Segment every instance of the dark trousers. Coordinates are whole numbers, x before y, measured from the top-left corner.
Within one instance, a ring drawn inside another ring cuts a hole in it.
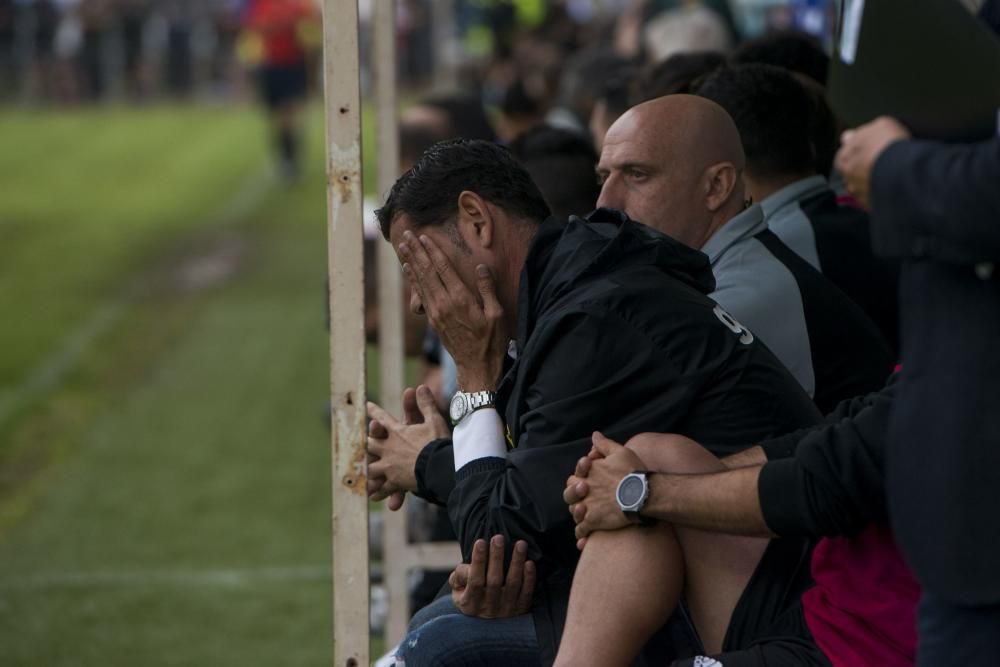
[[[925,591],[918,609],[918,628],[919,638],[917,667],[939,667],[1000,664],[1000,605],[981,607],[967,607],[957,606]]]

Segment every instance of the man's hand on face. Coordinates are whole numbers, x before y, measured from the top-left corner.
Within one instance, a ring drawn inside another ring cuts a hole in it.
[[[846,130],[841,137],[841,146],[835,158],[835,166],[843,176],[848,190],[865,208],[871,208],[870,195],[871,173],[877,159],[888,146],[897,141],[910,138],[909,130],[893,118],[882,116],[853,130]]]
[[[399,255],[403,261],[403,271],[418,293],[429,322],[456,363],[459,387],[466,391],[493,390],[500,376],[507,347],[507,339],[503,330],[503,311],[497,299],[494,281],[487,267],[483,264],[477,267],[477,282],[478,294],[473,294],[464,284],[446,256],[430,238],[424,235],[418,237],[407,230],[399,247]]]
[[[519,540],[515,545],[510,565],[505,577],[503,570],[504,564],[504,538],[499,534],[491,539],[487,556],[487,545],[485,540],[476,540],[470,564],[460,564],[449,577],[453,601],[464,614],[484,618],[506,618],[527,613],[531,610],[536,575],[534,562],[526,560],[527,543]]]
[[[431,391],[426,386],[422,385],[415,390],[409,387],[403,394],[404,420],[402,424],[379,406],[371,402],[366,405],[371,419],[367,444],[368,460],[368,494],[374,501],[389,498],[388,508],[397,511],[402,505],[405,492],[416,489],[415,464],[420,451],[433,440],[450,436],[450,431],[443,417],[438,411]]]
[[[577,547],[583,549],[588,535],[595,530],[617,530],[633,524],[626,517],[617,502],[616,495],[618,484],[629,473],[644,469],[643,461],[631,450],[595,431],[592,437],[593,447],[589,455],[579,460],[575,473],[568,478],[564,498],[576,523]]]

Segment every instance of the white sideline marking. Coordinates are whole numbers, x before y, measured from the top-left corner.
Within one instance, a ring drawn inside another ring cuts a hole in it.
[[[85,352],[94,340],[112,328],[122,316],[126,307],[136,296],[136,290],[129,289],[96,308],[91,315],[69,333],[55,351],[47,356],[24,377],[20,384],[0,392],[0,425],[12,415],[39,396],[58,387],[69,372],[73,370]],[[208,216],[205,227],[225,226],[250,213],[274,185],[272,170],[269,166],[248,176],[236,191],[215,214]]]
[[[265,582],[312,581],[328,581],[332,575],[330,565],[297,565],[234,569],[185,570],[111,571],[77,572],[58,572],[34,574],[19,577],[0,579],[0,591],[28,590],[83,587],[202,586],[235,587],[254,585]]]

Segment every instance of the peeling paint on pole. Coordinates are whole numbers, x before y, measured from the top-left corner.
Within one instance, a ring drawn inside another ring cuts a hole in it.
[[[329,148],[328,171],[328,185],[340,193],[340,203],[345,204],[350,201],[355,192],[361,192],[360,176],[361,172],[360,157],[360,147],[359,143],[354,143],[349,149],[342,149],[336,144],[331,144]]]
[[[333,553],[334,663],[339,667],[369,665],[368,518],[366,444],[364,311],[360,93],[358,71],[358,21],[356,0],[323,0],[325,121],[327,134],[328,260],[330,303],[332,510],[331,520]]]

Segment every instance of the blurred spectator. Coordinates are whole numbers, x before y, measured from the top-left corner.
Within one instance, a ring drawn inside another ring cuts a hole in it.
[[[839,136],[842,130],[841,124],[827,101],[825,89],[813,79],[798,72],[791,73],[804,88],[811,98],[814,108],[812,140],[816,172],[832,179],[834,172],[834,163],[835,155],[839,147]]]
[[[403,81],[412,84],[421,84],[426,82],[434,67],[433,56],[431,9],[428,0],[398,0],[397,5],[397,23],[400,76]]]
[[[789,71],[762,63],[718,69],[705,80],[697,93],[721,105],[735,121],[747,157],[744,178],[748,194],[761,205],[768,228],[796,253],[821,272],[859,305],[877,326],[895,355],[899,349],[898,308],[898,264],[875,256],[871,247],[868,214],[854,207],[840,206],[824,174],[816,170],[814,139],[817,117],[815,101]]]
[[[829,57],[815,37],[803,32],[792,30],[774,32],[745,42],[731,55],[731,61],[736,64],[760,63],[778,66],[806,75],[821,85],[826,87],[829,65]]]
[[[555,216],[564,217],[571,215],[584,216],[595,208],[600,191],[595,172],[598,156],[592,145],[578,133],[542,125],[519,136],[510,146],[511,152],[529,173]]]
[[[133,98],[138,99],[144,98],[147,94],[147,78],[144,68],[144,40],[146,25],[149,18],[151,8],[149,0],[120,0],[120,26],[123,55],[126,92]]]
[[[546,119],[550,125],[585,134],[595,106],[603,92],[605,83],[609,80],[618,77],[632,67],[632,62],[608,49],[602,48],[590,48],[577,53],[568,61],[560,84],[558,96],[558,106],[549,112]]]
[[[95,100],[102,98],[107,91],[108,82],[107,51],[111,28],[114,17],[113,8],[111,0],[81,0],[79,10],[82,32],[82,41],[80,46],[78,67],[80,68],[83,86],[82,91],[84,99]]]
[[[716,10],[702,4],[687,2],[661,12],[648,21],[642,32],[642,44],[650,62],[658,62],[678,53],[704,50],[709,51],[728,51],[732,45],[732,34],[722,17]]]
[[[209,79],[214,92],[224,97],[233,96],[235,84],[239,83],[238,66],[235,56],[241,25],[240,18],[242,0],[217,0],[211,14],[210,19],[215,38],[209,64]]]
[[[473,96],[460,93],[434,95],[425,98],[416,105],[404,111],[402,115],[403,122],[419,124],[432,131],[438,133],[441,139],[456,138],[480,139],[494,142],[498,138],[481,102]]]
[[[599,153],[603,146],[604,137],[609,127],[633,104],[632,100],[635,96],[636,79],[634,70],[630,69],[620,73],[606,83],[604,90],[596,102],[590,117],[588,126],[595,150]]]
[[[541,102],[530,95],[523,80],[518,78],[507,90],[499,106],[500,114],[497,124],[497,132],[502,143],[509,143],[525,132],[536,126],[544,119],[544,109]]]
[[[689,94],[694,92],[696,81],[724,64],[725,56],[720,52],[712,51],[677,53],[662,61],[648,67],[643,71],[635,88],[634,104],[670,94]]]
[[[0,0],[0,100],[7,98],[12,94],[16,87],[17,74],[16,65],[15,38],[16,12],[13,0]]]

